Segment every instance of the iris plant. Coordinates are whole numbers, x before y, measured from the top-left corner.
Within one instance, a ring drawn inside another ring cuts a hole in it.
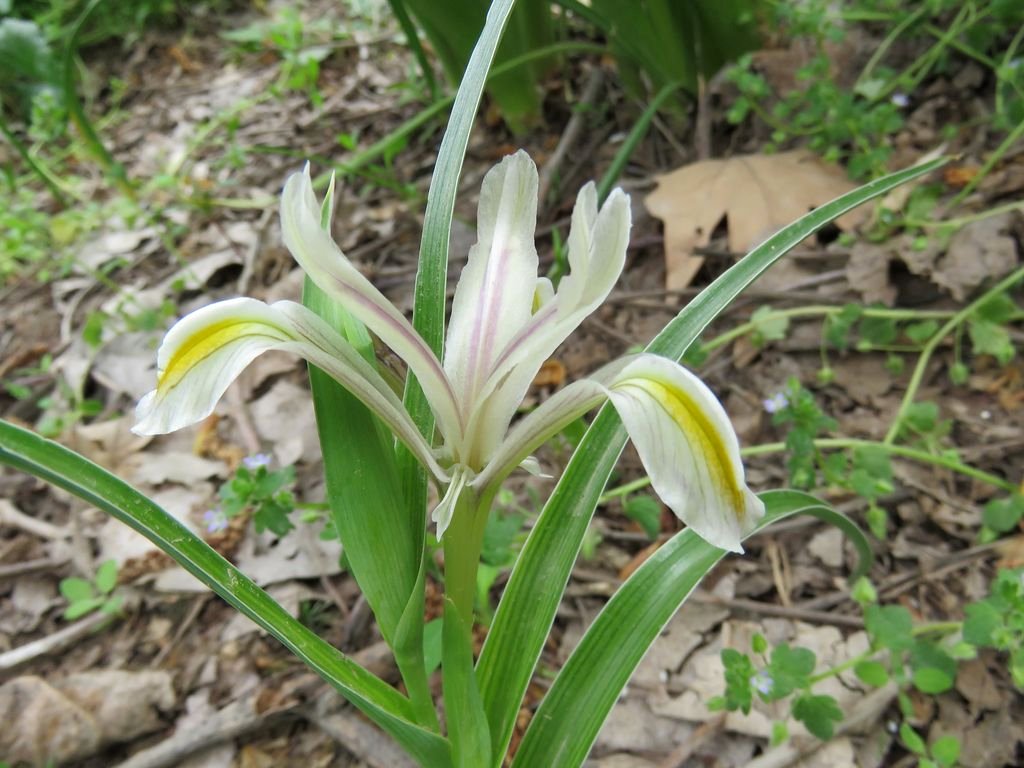
[[[505,158],[485,176],[479,201],[478,235],[456,289],[443,359],[439,360],[399,310],[349,261],[330,236],[333,181],[323,204],[316,199],[308,168],[288,178],[282,197],[281,218],[285,245],[315,284],[361,322],[406,363],[421,384],[437,422],[438,447],[421,434],[386,379],[342,335],[305,306],[284,300],[270,305],[248,297],[222,301],[190,313],[170,329],[158,352],[158,387],[139,402],[135,432],[146,434],[166,433],[208,417],[226,388],[256,356],[271,349],[293,351],[324,370],[367,405],[415,455],[438,485],[440,500],[432,516],[442,537],[457,510],[474,508],[459,503],[462,497],[488,500],[515,467],[535,468],[534,450],[570,423],[608,399],[616,408],[660,497],[684,521],[711,544],[734,552],[764,513],[763,503],[746,487],[735,433],[721,404],[702,382],[673,360],[649,354],[627,356],[564,388],[514,424],[515,414],[541,365],[608,295],[623,269],[631,224],[630,200],[618,189],[599,208],[596,187],[588,183],[577,196],[568,241],[569,272],[556,288],[539,274],[534,238],[538,196],[538,170],[524,151]]]

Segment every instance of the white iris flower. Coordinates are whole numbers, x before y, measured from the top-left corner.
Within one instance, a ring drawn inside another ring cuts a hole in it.
[[[541,444],[582,415],[609,399],[617,410],[658,493],[673,512],[710,543],[734,552],[765,511],[762,502],[746,487],[737,438],[720,403],[701,381],[674,361],[645,353],[608,364],[589,378],[568,385],[512,426],[513,418],[540,366],[608,295],[623,269],[631,222],[629,198],[616,189],[600,209],[594,184],[585,185],[576,200],[568,243],[569,272],[555,291],[548,279],[538,276],[538,258],[534,243],[538,188],[537,168],[523,151],[503,160],[485,176],[479,202],[478,235],[456,289],[442,363],[399,310],[357,270],[329,236],[330,191],[324,209],[315,197],[308,169],[289,177],[282,196],[281,217],[285,245],[317,286],[359,320],[405,362],[418,379],[434,413],[442,444],[437,449],[424,439],[388,383],[339,332],[302,305],[284,300],[271,305],[247,297],[222,301],[188,314],[169,330],[158,352],[158,384],[138,403],[136,433],[164,434],[208,417],[227,387],[255,357],[271,349],[292,351],[327,372],[377,414],[434,478],[444,495],[432,514],[441,536],[450,522],[459,494],[467,488],[478,494],[494,489]]]

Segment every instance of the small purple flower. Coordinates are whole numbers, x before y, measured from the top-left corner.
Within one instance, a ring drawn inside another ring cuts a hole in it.
[[[766,412],[770,414],[773,414],[787,407],[789,404],[788,398],[784,392],[778,392],[763,401],[763,406]]]
[[[774,685],[773,678],[767,670],[761,670],[751,678],[751,683],[755,689],[765,696],[769,695]]]
[[[214,533],[222,531],[226,529],[228,525],[228,518],[220,508],[205,511],[203,518],[209,533]]]
[[[268,466],[271,462],[272,458],[269,454],[261,453],[257,453],[257,454],[243,458],[242,463],[248,470],[255,470],[259,468]]]
[[[891,103],[900,108],[906,108],[910,102],[908,95],[900,92],[896,92],[891,97]]]

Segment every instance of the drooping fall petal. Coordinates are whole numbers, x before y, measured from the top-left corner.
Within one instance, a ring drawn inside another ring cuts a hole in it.
[[[655,491],[680,519],[711,544],[735,552],[742,552],[741,541],[755,526],[764,513],[764,505],[746,485],[737,437],[722,406],[709,389],[695,376],[673,361],[651,355],[641,355],[621,372],[609,388],[609,396],[635,445]]]
[[[294,302],[279,302],[271,306],[254,299],[238,298],[212,304],[185,316],[169,330],[158,352],[158,379],[156,389],[144,396],[137,406],[134,431],[139,434],[162,434],[194,424],[209,415],[227,388],[249,363],[265,351],[282,350],[298,354],[324,370],[370,407],[437,478],[447,477],[437,464],[430,448],[384,380],[348,342],[311,311]]]

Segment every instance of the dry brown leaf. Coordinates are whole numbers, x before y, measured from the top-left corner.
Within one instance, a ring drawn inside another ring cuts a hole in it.
[[[734,252],[744,252],[809,211],[855,187],[840,168],[826,164],[809,152],[802,150],[771,155],[741,155],[722,160],[703,161],[686,166],[658,178],[658,187],[643,201],[651,214],[665,222],[666,287],[673,291],[688,287],[704,260],[694,255],[694,249],[708,244],[711,235],[723,218],[728,222],[728,248]],[[862,218],[860,211],[852,211],[839,218],[836,222],[844,230],[853,226]]]

